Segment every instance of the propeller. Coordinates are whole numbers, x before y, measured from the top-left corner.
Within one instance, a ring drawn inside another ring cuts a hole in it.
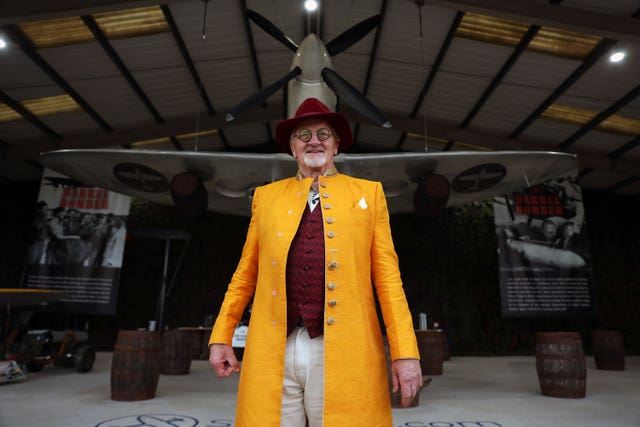
[[[382,15],[375,15],[353,26],[335,38],[326,45],[327,50],[330,56],[334,56],[344,51],[356,43],[364,37],[382,21]]]
[[[282,87],[293,78],[302,73],[299,67],[292,68],[293,69],[280,79],[257,92],[245,99],[226,115],[227,122],[234,120],[236,116],[252,106],[262,102]]]
[[[246,15],[250,19],[257,25],[274,38],[280,42],[286,47],[295,52],[296,52],[298,48],[297,44],[288,37],[278,28],[274,24],[264,17],[256,12],[251,10],[247,10]]]
[[[349,105],[362,115],[371,121],[385,128],[390,128],[391,124],[373,104],[361,94],[348,82],[332,69],[328,68],[323,68],[322,73],[323,79],[332,90]]]

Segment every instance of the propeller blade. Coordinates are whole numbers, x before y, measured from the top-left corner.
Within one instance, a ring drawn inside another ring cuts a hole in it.
[[[344,51],[363,38],[382,21],[382,15],[375,15],[353,26],[335,38],[326,45],[327,50],[330,56],[334,56]]]
[[[236,116],[240,114],[251,106],[261,103],[292,79],[301,73],[301,69],[299,67],[295,67],[288,73],[280,79],[255,93],[244,100],[230,111],[226,116],[226,121],[228,122],[234,120]]]
[[[390,128],[391,124],[373,104],[361,94],[348,82],[332,69],[324,68],[322,72],[322,76],[329,87],[342,99],[359,113],[373,122],[385,128]]]
[[[250,19],[267,33],[280,42],[285,46],[294,52],[296,52],[298,48],[297,44],[288,37],[278,28],[270,21],[261,15],[251,10],[247,10],[246,15]]]

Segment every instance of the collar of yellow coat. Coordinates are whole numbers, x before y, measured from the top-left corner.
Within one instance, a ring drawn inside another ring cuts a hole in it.
[[[334,166],[328,170],[323,173],[322,176],[326,177],[330,177],[335,176],[339,173],[336,167]],[[306,179],[307,178],[302,175],[300,170],[298,170],[296,174],[296,180],[299,181]]]

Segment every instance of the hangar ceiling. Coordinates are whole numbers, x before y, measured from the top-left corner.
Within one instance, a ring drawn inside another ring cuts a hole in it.
[[[163,2],[124,0],[35,0],[27,2],[0,0],[0,37],[7,45],[0,49],[0,181],[11,182],[40,179],[39,152],[64,148],[130,147],[153,150],[276,152],[273,127],[284,114],[282,90],[275,93],[264,104],[250,109],[229,124],[224,115],[245,98],[288,73],[294,54],[246,17],[246,10],[258,12],[297,44],[313,31],[326,43],[359,22],[378,14],[382,16],[381,24],[360,41],[332,59],[335,70],[374,103],[394,125],[390,130],[374,126],[341,102],[339,109],[351,118],[356,138],[355,152],[494,150],[538,150],[577,153],[581,186],[626,195],[640,195],[640,0],[416,0],[321,0],[317,12],[305,12],[301,0],[176,0]],[[626,58],[616,64],[608,59],[617,50],[626,51]]]

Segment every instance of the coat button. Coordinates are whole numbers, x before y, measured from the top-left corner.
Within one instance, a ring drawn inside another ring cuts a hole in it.
[[[331,224],[335,221],[333,217],[327,217],[326,220],[327,223],[330,224]]]
[[[325,188],[327,187],[327,183],[323,181],[321,181],[320,183],[320,187],[321,186]]]
[[[277,290],[272,290],[272,294],[271,292],[272,296],[275,296],[277,292],[275,291]]]
[[[331,238],[335,237],[335,233],[333,231],[329,231],[327,234],[328,237]]]
[[[327,319],[327,323],[328,325],[332,325],[335,324],[336,320],[332,317],[328,317]]]
[[[322,195],[323,198],[329,198],[329,194],[325,192],[323,192]]]
[[[275,265],[277,264],[276,260],[272,260],[272,265],[276,266]]]
[[[328,305],[331,307],[335,307],[337,304],[337,300],[333,299],[328,301]]]
[[[292,214],[292,210],[290,208],[287,213],[290,215]]]
[[[328,266],[328,269],[332,271],[338,268],[338,263],[335,261],[331,261]]]
[[[278,232],[277,235],[279,237],[283,236],[282,235],[282,232]]]
[[[324,205],[325,210],[326,209],[331,209],[332,207],[330,204],[326,203]]]
[[[337,286],[338,285],[334,282],[329,282],[327,285],[328,289],[331,290],[335,290]]]

